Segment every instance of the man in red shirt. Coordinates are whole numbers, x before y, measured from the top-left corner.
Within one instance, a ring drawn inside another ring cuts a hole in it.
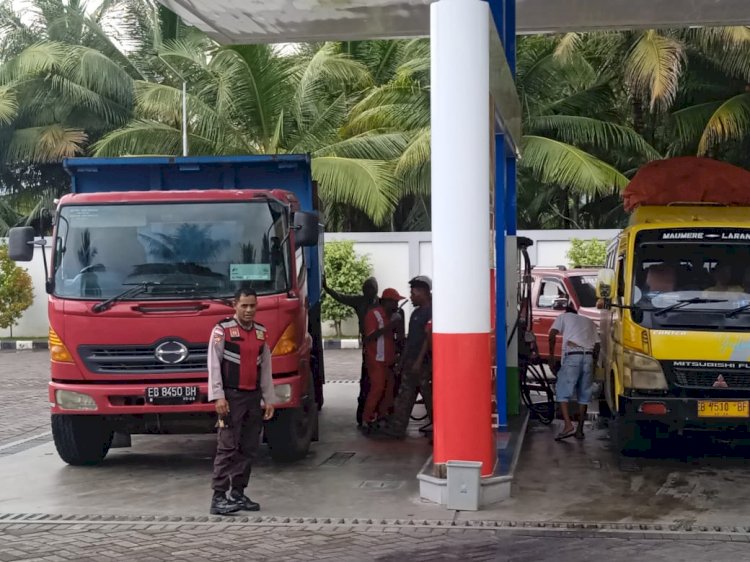
[[[396,359],[396,341],[394,335],[397,326],[393,321],[393,315],[397,308],[398,302],[404,298],[394,289],[390,288],[384,291],[379,305],[370,308],[365,315],[363,331],[365,348],[365,358],[370,381],[370,388],[365,404],[363,416],[363,421],[369,429],[378,421],[379,417],[386,417],[393,401],[393,393],[394,379],[392,369]]]

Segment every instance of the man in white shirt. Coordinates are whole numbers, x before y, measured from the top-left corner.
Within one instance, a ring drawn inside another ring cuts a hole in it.
[[[556,400],[560,405],[564,421],[564,427],[555,440],[561,440],[574,436],[578,439],[584,439],[583,427],[588,404],[591,398],[594,365],[598,355],[600,345],[597,327],[593,321],[577,314],[575,308],[568,304],[565,313],[556,318],[549,333],[550,367],[555,372],[554,361],[557,334],[561,334],[563,339],[561,367],[557,373]],[[577,430],[573,425],[570,417],[568,401],[577,393],[580,414]]]

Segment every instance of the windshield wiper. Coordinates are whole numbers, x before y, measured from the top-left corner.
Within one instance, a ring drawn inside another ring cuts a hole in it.
[[[171,283],[166,283],[155,281],[146,281],[138,283],[125,283],[124,286],[132,285],[131,287],[99,303],[95,304],[92,308],[92,312],[99,313],[108,310],[115,303],[124,299],[134,297],[146,291],[152,287],[158,287],[164,286],[171,287],[193,287],[189,284]]]
[[[745,311],[750,309],[750,303],[747,303],[732,310],[727,312],[725,315],[726,318],[731,318]]]
[[[656,316],[660,316],[673,310],[678,309],[691,304],[702,304],[719,303],[728,302],[728,299],[713,299],[698,297],[694,297],[689,299],[681,299],[669,306],[658,310],[654,315]]]

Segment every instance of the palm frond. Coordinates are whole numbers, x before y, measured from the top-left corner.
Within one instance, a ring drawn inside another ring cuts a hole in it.
[[[654,30],[650,30],[643,33],[631,48],[626,61],[626,80],[630,85],[636,95],[641,96],[648,101],[651,109],[665,109],[671,106],[677,94],[680,78],[685,60],[685,52],[684,45],[675,38],[660,34]]]
[[[312,152],[313,157],[334,156],[358,159],[387,161],[395,159],[402,155],[405,148],[409,143],[409,134],[401,132],[389,133],[368,132],[357,136],[345,139],[323,146]]]
[[[87,140],[87,135],[82,130],[64,128],[60,125],[51,125],[43,127],[38,127],[15,130],[6,146],[3,147],[4,158],[6,162],[35,162],[39,163],[52,162],[57,162],[65,158],[76,156],[83,153],[83,146]]]
[[[709,119],[698,146],[698,155],[705,155],[715,144],[731,140],[738,140],[747,136],[750,131],[750,93],[744,93],[733,97],[721,104]]]
[[[425,170],[429,170],[431,159],[431,130],[428,126],[418,131],[409,144],[398,159],[396,165],[395,172],[397,176],[406,180],[407,184],[414,185],[413,180],[422,176]],[[420,181],[415,184],[420,186]]]
[[[528,118],[526,128],[531,134],[542,135],[550,135],[564,142],[575,145],[587,145],[607,151],[626,150],[644,156],[649,159],[658,159],[662,156],[640,135],[630,127],[589,117],[565,115],[549,115]]]
[[[723,103],[722,101],[715,101],[690,106],[672,113],[670,121],[670,153],[675,155],[679,154],[687,147],[697,147],[709,121]]]
[[[575,32],[570,32],[563,35],[554,50],[554,56],[563,62],[569,62],[573,54],[578,52],[581,46],[582,34]]]
[[[393,178],[392,165],[386,162],[360,159],[325,156],[312,159],[313,177],[319,182],[321,197],[329,203],[344,203],[359,209],[372,219],[378,225],[384,225],[393,211],[398,200],[398,187]]]
[[[93,155],[101,156],[171,155],[176,156],[182,153],[182,131],[178,128],[153,120],[138,119],[131,122],[125,126],[106,135],[92,146]],[[208,140],[191,133],[188,138],[191,154],[198,155],[210,155],[217,154],[214,145]]]
[[[544,137],[527,135],[522,138],[522,158],[518,164],[527,169],[542,182],[564,186],[577,193],[606,193],[615,189],[623,189],[629,180],[615,168],[584,151],[569,144]]]
[[[613,106],[614,104],[612,85],[607,79],[605,82],[595,84],[590,87],[573,93],[567,96],[547,102],[539,108],[539,114],[545,114],[555,113],[566,114],[591,114]]]

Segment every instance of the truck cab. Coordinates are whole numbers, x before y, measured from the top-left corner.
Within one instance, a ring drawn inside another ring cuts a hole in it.
[[[750,424],[750,221],[749,207],[704,205],[642,206],[634,211],[629,225],[608,248],[607,265],[598,283],[604,307],[601,323],[604,369],[601,373],[606,404],[615,417],[616,441],[621,451],[639,451],[649,448],[656,437],[687,431],[716,431],[730,437],[734,430],[745,436]]]
[[[53,436],[59,455],[70,464],[92,464],[103,460],[116,434],[126,439],[136,433],[193,433],[214,431],[214,408],[207,396],[207,347],[212,328],[218,322],[233,315],[232,296],[239,287],[252,287],[259,294],[257,321],[265,325],[272,356],[277,412],[265,427],[265,438],[275,459],[290,460],[304,457],[317,433],[317,412],[322,403],[323,368],[320,323],[320,225],[315,211],[316,201],[308,156],[70,159],[64,163],[72,178],[72,192],[61,199],[57,208],[46,287],[49,294],[51,377],[49,388]],[[30,259],[34,233],[22,228],[11,231],[9,247],[14,260]]]

